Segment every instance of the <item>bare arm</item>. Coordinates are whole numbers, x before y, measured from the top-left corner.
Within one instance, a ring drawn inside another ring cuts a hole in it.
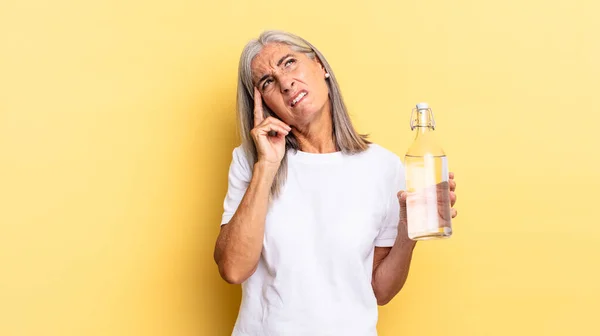
[[[270,189],[278,166],[260,162],[255,165],[253,176],[248,188],[237,210],[229,223],[222,226],[216,244],[214,255],[215,260],[218,265],[220,274],[228,283],[239,284],[246,280],[255,270],[260,256],[264,234],[264,228]]]
[[[408,276],[413,252],[416,242],[408,238],[406,210],[406,196],[403,192],[399,192],[400,212],[400,218],[398,228],[398,234],[395,242],[392,247],[375,247],[373,269],[372,286],[379,305],[385,305],[401,290],[405,283]],[[456,203],[454,174],[451,171],[449,182],[451,207]],[[452,208],[452,218],[456,217],[457,211]]]
[[[374,258],[374,265],[372,286],[379,305],[385,305],[401,290],[408,276],[413,250],[416,245],[414,241],[403,243],[398,238],[393,247],[375,247]]]
[[[254,96],[254,128],[250,132],[257,149],[258,158],[254,166],[251,180],[241,201],[229,223],[222,225],[215,245],[214,258],[218,266],[221,277],[231,284],[240,284],[253,274],[256,269],[261,253],[270,191],[273,181],[285,152],[285,137],[291,129],[288,125],[277,119],[270,117],[264,119],[264,112],[262,108],[262,99],[259,92],[255,87]]]

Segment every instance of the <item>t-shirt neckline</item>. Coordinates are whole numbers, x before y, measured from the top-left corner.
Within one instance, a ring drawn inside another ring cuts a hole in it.
[[[341,161],[343,157],[343,152],[339,151],[328,153],[316,153],[306,152],[299,150],[289,149],[288,156],[298,161],[306,163],[315,164],[335,163]]]

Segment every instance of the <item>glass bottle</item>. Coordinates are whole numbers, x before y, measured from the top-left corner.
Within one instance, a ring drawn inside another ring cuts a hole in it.
[[[424,240],[448,238],[452,235],[450,199],[449,194],[449,174],[446,154],[437,141],[434,134],[435,124],[433,113],[427,103],[419,103],[412,111],[410,125],[412,130],[417,133],[405,156],[405,164],[407,195],[407,205],[408,237],[413,240]]]

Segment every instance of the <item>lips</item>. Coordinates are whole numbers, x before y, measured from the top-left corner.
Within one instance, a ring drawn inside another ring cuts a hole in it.
[[[305,90],[302,90],[300,91],[290,99],[289,103],[291,107],[293,107],[295,106],[303,100],[308,94],[309,93]]]

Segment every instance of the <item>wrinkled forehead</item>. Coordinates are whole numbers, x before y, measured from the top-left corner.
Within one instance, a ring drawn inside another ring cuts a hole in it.
[[[254,84],[264,75],[273,72],[277,68],[277,64],[280,60],[288,55],[298,55],[299,53],[291,48],[289,45],[281,43],[271,43],[264,46],[260,52],[254,57],[251,63],[252,79]]]

